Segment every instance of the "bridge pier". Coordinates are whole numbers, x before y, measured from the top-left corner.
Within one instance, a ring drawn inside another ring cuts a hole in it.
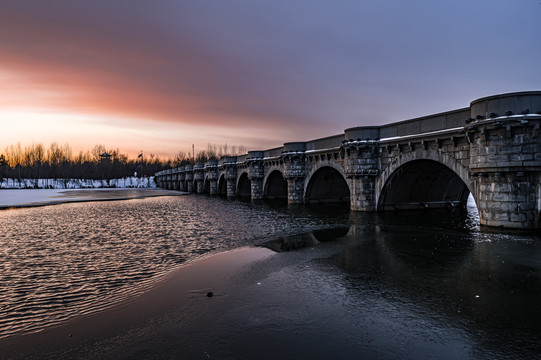
[[[196,163],[194,166],[194,179],[196,188],[195,190],[197,194],[201,194],[204,193],[204,175],[205,175],[203,171],[204,169],[204,164],[202,163]]]
[[[512,228],[536,228],[539,221],[539,196],[541,177],[537,174],[529,174],[522,172],[495,173],[489,174],[483,173],[477,174],[476,187],[476,195],[480,217],[480,221],[482,225]]]
[[[303,142],[291,142],[284,144],[284,151],[281,157],[283,162],[284,176],[287,182],[287,194],[288,204],[300,204],[304,203],[305,181],[306,176],[305,157],[306,144]]]
[[[178,187],[180,191],[186,191],[185,180],[186,175],[185,174],[185,168],[184,166],[180,166],[178,169]]]
[[[351,210],[358,211],[376,211],[377,207],[375,199],[375,176],[362,176],[360,177],[353,177],[349,179],[350,181],[351,194],[350,199],[350,206]]]
[[[193,165],[186,165],[185,168],[185,177],[186,191],[190,193],[194,191],[193,184],[194,178]]]
[[[205,164],[205,170],[208,174],[209,188],[209,194],[212,195],[217,195],[218,193],[218,161],[216,160],[211,160]]]
[[[304,203],[304,178],[295,177],[287,178],[288,204],[300,204]]]
[[[236,197],[237,175],[237,166],[236,168],[237,157],[232,156],[228,156],[224,158],[223,165],[225,174],[224,174],[226,182],[226,195],[228,198],[232,198]]]
[[[263,198],[263,179],[264,175],[263,168],[263,162],[262,160],[264,155],[264,151],[249,151],[248,154],[247,160],[249,175],[251,190],[251,200],[259,200]]]
[[[376,177],[379,173],[379,151],[380,127],[358,127],[345,130],[345,136],[346,140],[340,149],[341,157],[345,159],[345,172],[346,176],[349,180],[349,186],[351,191],[350,198],[350,209],[356,211],[377,211],[376,194]]]
[[[178,192],[179,188],[178,177],[178,173],[174,173],[172,177],[172,183],[171,185],[173,190],[177,190]]]

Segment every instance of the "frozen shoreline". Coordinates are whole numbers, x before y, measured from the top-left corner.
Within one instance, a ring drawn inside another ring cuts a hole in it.
[[[46,329],[41,332],[13,337],[0,341],[0,359],[17,358],[36,359],[73,358],[123,358],[133,356],[137,358],[146,358],[145,354],[140,353],[140,339],[149,336],[152,342],[159,340],[159,336],[166,334],[174,338],[176,342],[189,340],[190,328],[182,326],[183,317],[188,316],[189,321],[198,321],[197,313],[202,314],[219,309],[225,312],[231,299],[246,287],[258,286],[247,270],[251,265],[272,257],[274,252],[265,248],[247,247],[212,255],[181,267],[162,280],[150,291],[97,314],[77,317],[65,324]],[[200,347],[193,343],[189,348],[188,353],[206,358],[206,351],[212,352],[205,346]],[[153,344],[150,348],[158,353],[164,350]],[[178,325],[173,325],[167,321],[179,321]],[[209,290],[214,294],[211,298],[207,296]],[[180,330],[180,334],[175,333],[175,329]],[[210,326],[207,320],[200,319]]]
[[[76,202],[124,200],[160,196],[177,196],[185,194],[181,192],[152,188],[145,188],[135,189],[127,188],[123,189],[113,188],[108,189],[0,189],[0,209],[30,207],[52,205]]]

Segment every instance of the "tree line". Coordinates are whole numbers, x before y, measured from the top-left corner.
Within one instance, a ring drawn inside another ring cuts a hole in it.
[[[87,179],[92,180],[117,179],[135,176],[139,177],[150,176],[159,171],[197,162],[204,162],[230,155],[237,155],[246,153],[246,147],[208,144],[206,149],[200,150],[196,154],[180,151],[171,159],[162,159],[152,154],[147,155],[142,153],[135,158],[131,158],[116,149],[108,149],[103,145],[99,144],[94,146],[91,150],[74,153],[68,144],[61,145],[55,142],[46,147],[40,143],[35,143],[22,147],[20,143],[6,147],[0,155],[0,181],[7,178],[14,179]]]

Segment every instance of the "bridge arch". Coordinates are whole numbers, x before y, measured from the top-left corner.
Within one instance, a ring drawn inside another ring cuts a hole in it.
[[[237,182],[237,196],[243,198],[251,198],[251,181],[249,178],[248,173],[249,172],[245,171],[240,174],[239,174]]]
[[[424,151],[423,153],[417,152],[411,152],[402,154],[391,162],[383,171],[376,184],[377,210],[390,210],[458,206],[465,206],[470,193],[475,197],[474,182],[470,179],[467,169],[452,157],[437,151]]]
[[[312,168],[308,173],[305,181],[304,202],[307,203],[345,202],[349,203],[351,194],[350,185],[345,176],[345,173],[342,167],[333,162],[326,162]]]
[[[288,199],[288,192],[287,181],[284,176],[282,171],[280,171],[278,167],[272,167],[267,173],[264,179],[263,185],[264,191],[263,195],[265,199]]]

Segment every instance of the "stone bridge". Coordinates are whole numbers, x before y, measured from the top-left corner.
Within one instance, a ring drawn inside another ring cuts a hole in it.
[[[273,149],[249,152],[241,156],[228,156],[218,160],[158,172],[155,179],[159,187],[184,191],[256,199],[287,199],[288,203],[348,202],[353,211],[378,211],[464,207],[471,192],[475,200],[482,225],[529,229],[541,227],[541,141],[540,137],[541,109],[541,91],[497,95],[476,100],[466,108],[380,126],[358,127],[347,129],[342,134],[304,142],[290,142]]]

